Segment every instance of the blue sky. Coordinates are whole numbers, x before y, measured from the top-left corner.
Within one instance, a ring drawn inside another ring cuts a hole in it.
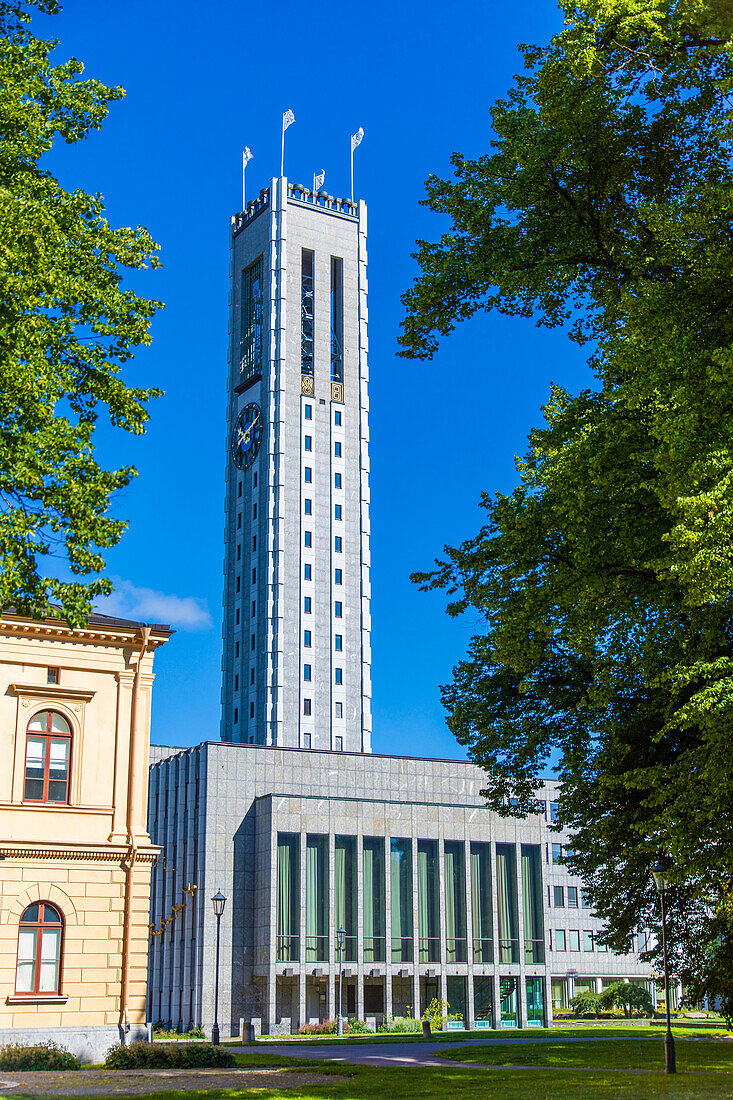
[[[76,55],[89,75],[126,88],[126,99],[113,104],[104,128],[79,145],[54,149],[47,163],[65,185],[103,193],[112,225],[145,224],[162,247],[163,270],[139,275],[128,284],[167,303],[153,324],[153,345],[136,355],[128,380],[164,388],[144,437],[101,431],[100,454],[109,463],[134,462],[140,477],[116,500],[115,511],[130,527],[108,562],[119,588],[111,606],[121,614],[176,624],[177,632],[156,658],[152,741],[184,745],[218,737],[219,722],[229,216],[241,208],[241,150],[247,144],[255,155],[247,170],[250,196],[279,171],[281,113],[291,107],[297,119],[287,132],[286,173],[295,182],[310,183],[314,170],[325,169],[327,191],[348,195],[349,135],[362,125],[366,134],[356,156],[356,194],[369,204],[369,233],[374,751],[449,757],[465,755],[446,728],[438,694],[478,623],[447,619],[442,594],[422,594],[408,581],[411,571],[428,568],[443,548],[475,533],[483,516],[476,505],[482,490],[509,491],[516,482],[514,455],[522,453],[553,380],[575,391],[591,382],[582,354],[563,333],[540,330],[527,320],[480,316],[446,339],[432,363],[415,363],[396,357],[402,294],[416,273],[410,254],[417,238],[434,239],[443,229],[440,219],[419,205],[428,173],[447,174],[452,150],[475,156],[489,148],[489,105],[504,93],[521,64],[516,43],[545,41],[562,23],[553,4],[529,0],[521,5],[403,0],[359,5],[234,2],[68,0],[60,17],[34,19],[35,32],[60,39],[56,59]]]

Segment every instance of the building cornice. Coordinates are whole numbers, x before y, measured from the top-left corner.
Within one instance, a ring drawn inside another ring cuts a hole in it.
[[[88,702],[97,694],[94,690],[90,690],[67,688],[61,685],[46,685],[12,683],[7,686],[9,691],[21,697],[28,696],[35,698],[66,699]]]
[[[0,635],[77,643],[103,643],[108,642],[118,644],[122,641],[139,642],[141,631],[137,626],[117,626],[88,623],[86,627],[73,629],[66,622],[59,620],[34,620],[6,613],[0,620]],[[156,649],[166,642],[172,631],[155,625],[151,629],[147,649]]]
[[[118,862],[129,857],[130,848],[128,844],[116,846],[99,846],[83,848],[68,845],[62,846],[3,845],[0,841],[0,859],[42,859],[61,860],[73,862],[84,861],[101,861]],[[136,862],[151,863],[157,858],[161,848],[151,845],[142,845],[136,848]]]

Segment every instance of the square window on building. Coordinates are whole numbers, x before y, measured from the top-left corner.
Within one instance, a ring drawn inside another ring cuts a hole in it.
[[[343,737],[337,735],[335,738],[335,750],[341,752],[339,751],[343,751]]]
[[[335,670],[335,683],[338,685],[342,685],[343,681],[343,672],[342,668],[337,667]]]
[[[342,477],[341,473],[336,473],[334,477],[334,486],[338,489],[342,488]]]
[[[590,894],[588,890],[581,888],[581,903],[583,908],[591,908]]]
[[[253,487],[256,488],[258,484],[258,474],[256,470],[253,475]]]
[[[252,584],[256,584],[256,567],[252,567]]]
[[[340,410],[336,410],[334,416],[334,422],[336,426],[342,426],[342,414]]]
[[[607,952],[608,950],[607,945],[601,942],[596,939],[595,947],[598,952]]]
[[[312,405],[308,403],[304,403],[304,418],[307,420],[312,420],[313,409]]]
[[[565,930],[555,930],[555,950],[560,951],[566,951],[566,935]]]
[[[254,686],[255,678],[255,670],[253,666],[250,670],[250,684]]]
[[[253,513],[252,518],[256,520],[257,518],[257,502],[253,503]]]
[[[308,484],[312,483],[312,468],[308,467],[305,467],[304,472],[304,481]]]
[[[335,651],[342,651],[343,647],[343,637],[339,634],[335,634]]]
[[[303,669],[303,677],[304,681],[311,682],[311,664],[304,664]]]
[[[307,749],[311,749],[311,734],[306,731],[303,735],[303,747]]]
[[[309,434],[304,437],[304,449],[309,452],[312,451],[312,438]]]
[[[335,457],[342,457],[342,444],[340,441],[336,441],[334,445],[334,451]]]
[[[545,818],[546,812],[546,804],[544,800],[536,800],[534,804],[535,812]]]
[[[255,706],[254,702],[250,702],[250,719],[254,718],[255,714]]]
[[[237,529],[241,529],[241,513],[238,513],[237,518]]]
[[[304,502],[305,515],[312,515],[312,499],[306,498]]]
[[[241,561],[241,544],[237,544],[237,551],[236,555],[237,561]]]
[[[572,952],[580,952],[580,935],[579,930],[568,930],[568,949]]]
[[[550,818],[550,822],[557,822],[559,818],[559,803],[555,802],[549,802]]]
[[[334,518],[337,520],[342,520],[342,505],[336,503],[334,510]]]
[[[312,580],[312,567],[311,563],[304,563],[304,580]]]
[[[311,630],[304,630],[304,647],[311,647]]]
[[[342,552],[342,536],[335,536],[335,552]]]
[[[235,584],[235,588],[236,594],[240,592],[241,583],[241,579],[239,575],[236,577]]]
[[[552,843],[552,863],[560,863],[562,858],[562,845],[558,843]]]
[[[238,722],[238,708],[234,707],[234,724],[236,725]]]
[[[235,612],[235,625],[239,625],[240,621],[240,611],[238,607]]]
[[[238,483],[238,491],[237,493],[238,497],[242,497],[242,483],[240,480]]]
[[[309,596],[304,596],[304,613],[308,614],[312,612],[312,598]]]
[[[239,678],[238,674],[235,674],[234,679],[234,690],[238,692],[239,684]]]
[[[251,650],[254,651],[256,643],[255,633],[251,633]]]
[[[573,886],[567,886],[567,903],[568,907],[577,908],[578,906],[578,888]]]
[[[47,670],[47,683],[53,685],[58,685],[60,682],[60,669],[57,667],[49,667]]]
[[[343,583],[342,574],[342,569],[336,567],[335,572],[335,584],[340,585]]]
[[[564,887],[555,885],[557,886],[553,886],[553,907],[564,907]]]
[[[249,744],[254,744],[255,740],[255,738],[254,734],[250,734],[249,737]],[[194,938],[193,936],[192,939]]]
[[[334,703],[334,716],[337,718],[343,718],[343,704],[340,700]]]
[[[234,654],[235,658],[239,658],[239,641],[236,641],[235,644],[234,650]]]
[[[304,532],[304,543],[305,547],[312,548],[312,531],[308,530]]]
[[[307,698],[303,700],[303,714],[306,716],[310,716],[312,712],[312,703],[311,699]]]
[[[583,933],[583,948],[584,952],[592,952],[594,949],[594,935],[592,931],[584,930]]]
[[[252,550],[256,552],[257,546],[257,536],[253,534],[252,541]]]
[[[251,616],[255,618],[256,610],[256,601],[253,600],[251,604]]]
[[[335,617],[339,618],[343,617],[343,609],[341,601],[335,601]]]

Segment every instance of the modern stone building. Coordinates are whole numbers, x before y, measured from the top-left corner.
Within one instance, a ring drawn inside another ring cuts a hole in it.
[[[224,741],[368,752],[371,738],[366,237],[366,205],[307,192],[279,177],[231,223],[230,320],[222,710],[221,735]]]
[[[192,749],[151,747],[150,802],[152,840],[164,850],[168,870],[154,868],[151,918],[157,930],[183,899],[187,903],[152,941],[148,1018],[184,1027],[197,1023],[210,1030],[213,1017],[215,923],[209,898],[220,889],[228,899],[222,922],[220,1021],[223,1035],[238,1034],[241,1020],[260,1019],[263,1031],[290,1030],[310,1020],[335,1018],[338,1002],[337,928],[345,929],[343,1009],[349,1016],[379,1018],[423,1010],[433,996],[442,997],[473,1026],[539,1025],[581,988],[596,988],[622,978],[652,985],[649,969],[633,955],[617,956],[599,943],[600,924],[584,903],[582,885],[558,862],[567,839],[550,828],[557,810],[555,784],[547,783],[539,793],[538,813],[523,821],[489,813],[480,794],[486,779],[476,766],[462,762],[206,742]]]
[[[35,621],[7,612],[0,620],[0,752],[4,764],[0,777],[0,1043],[56,1040],[86,1060],[99,1060],[116,1041],[145,1036],[150,870],[157,853],[147,833],[147,789],[150,716],[154,652],[169,638],[169,629],[94,614],[84,629],[74,630],[59,620]]]
[[[148,1017],[177,1027],[213,1024],[215,925],[209,898],[220,889],[229,899],[223,916],[220,1019],[223,1035],[238,1034],[241,1020],[258,1020],[267,1032],[334,1017],[342,969],[344,1012],[363,1019],[419,1012],[436,996],[476,1026],[540,1025],[578,989],[625,977],[644,982],[648,975],[633,956],[618,958],[601,947],[598,922],[583,902],[582,890],[559,862],[563,839],[551,830],[557,789],[548,783],[539,794],[538,813],[523,822],[489,813],[479,792],[487,784],[479,768],[460,762],[371,755],[366,205],[307,191],[279,177],[232,222],[222,713],[221,740],[186,749],[153,747],[150,774],[150,830],[166,857],[153,871]],[[343,928],[343,968],[339,968],[336,932]]]

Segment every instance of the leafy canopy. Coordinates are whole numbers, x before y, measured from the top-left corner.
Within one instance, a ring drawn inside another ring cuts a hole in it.
[[[442,691],[450,728],[488,773],[486,798],[502,814],[512,793],[527,812],[542,769],[558,758],[562,819],[574,835],[569,865],[588,881],[597,912],[608,921],[610,945],[625,950],[634,930],[659,921],[648,870],[661,850],[673,857],[677,882],[677,969],[688,977],[704,948],[711,982],[733,933],[733,921],[713,931],[709,918],[728,912],[733,874],[733,621],[733,223],[731,7],[694,0],[564,0],[565,27],[547,46],[523,47],[525,70],[494,109],[492,151],[474,161],[455,153],[453,179],[428,178],[426,203],[451,223],[437,243],[418,242],[419,277],[405,296],[402,355],[433,356],[439,338],[480,309],[536,318],[540,325],[566,325],[573,340],[587,342],[597,387],[575,396],[553,386],[542,427],[532,431],[515,492],[481,498],[486,520],[476,537],[446,552],[434,571],[413,578],[423,586],[447,589],[450,614],[478,610],[486,624]]]
[[[84,622],[94,598],[111,590],[110,580],[96,575],[105,567],[101,551],[117,543],[126,524],[106,514],[111,495],[128,484],[136,472],[132,467],[106,471],[94,458],[94,433],[99,413],[127,432],[142,433],[148,416],[144,403],[160,391],[127,386],[121,372],[137,346],[150,343],[149,322],[160,303],[143,299],[122,286],[122,270],[158,266],[157,247],[143,227],[112,229],[104,217],[102,197],[79,190],[66,191],[40,163],[58,139],[74,144],[102,125],[110,103],[123,95],[122,88],[108,88],[95,79],[79,79],[84,67],[75,59],[54,66],[49,58],[56,44],[34,37],[29,27],[29,2],[0,3],[0,478],[0,606],[37,616],[47,615],[53,601],[74,626]],[[44,558],[64,561],[75,580],[58,580],[59,563],[44,577]],[[57,0],[37,0],[33,6],[50,15],[58,12]]]

